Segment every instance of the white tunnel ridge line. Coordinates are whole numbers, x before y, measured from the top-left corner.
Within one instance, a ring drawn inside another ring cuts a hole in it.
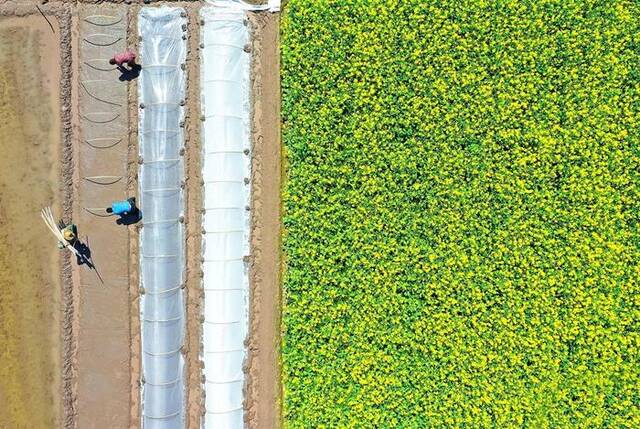
[[[231,384],[236,383],[243,382],[246,380],[243,378],[239,379],[223,381],[216,381],[206,380],[206,383],[215,384]]]
[[[225,47],[229,47],[237,49],[244,50],[244,46],[242,46],[226,43],[204,43],[200,45],[202,49],[206,49],[210,47],[217,47],[221,46]]]
[[[159,416],[145,415],[144,417],[146,418],[158,420],[162,420],[172,418],[177,416],[181,414],[182,413],[182,409],[178,411],[167,415]]]
[[[145,41],[147,41],[147,39],[151,39],[168,40],[185,40],[181,37],[183,36],[177,37],[169,36],[162,34],[147,34],[143,35],[139,35],[141,41],[142,39],[143,41],[143,36]]]
[[[173,192],[182,190],[182,188],[178,187],[173,187],[171,188],[162,188],[150,189],[142,190],[143,193],[152,193],[169,192]]]
[[[182,130],[178,129],[157,129],[153,130],[145,130],[139,133],[141,134],[160,133],[172,133],[176,134],[180,132]]]
[[[215,325],[224,325],[241,323],[244,321],[242,320],[231,321],[223,322],[218,322],[206,321],[206,319],[204,323]]]
[[[144,318],[143,320],[144,322],[155,323],[165,323],[172,322],[176,321],[181,320],[181,317],[173,317],[175,318],[163,319],[150,319]]]
[[[205,262],[228,262],[239,261],[243,261],[244,258],[238,258],[220,259],[208,259],[206,258],[202,261]]]
[[[151,288],[152,289],[145,287],[143,283],[140,288],[140,294],[144,294],[153,295],[168,293],[174,292],[181,288],[184,289],[185,285],[184,283],[180,283],[182,284],[175,285],[165,289]]]
[[[182,288],[182,285],[180,285],[169,289],[157,291],[155,290],[149,290],[145,288],[144,290],[144,294],[153,295],[160,295],[169,293],[174,292]]]
[[[218,8],[223,11],[229,10],[242,11],[240,10],[253,11],[268,11],[274,13],[279,12],[281,8],[281,0],[268,0],[267,4],[251,4],[241,0],[204,0],[208,3]]]
[[[181,255],[173,254],[165,254],[153,255],[141,254],[142,258],[156,259],[169,258],[176,258]]]
[[[240,348],[242,349],[234,349],[214,350],[206,350],[205,353],[213,354],[232,353],[239,352],[243,352],[245,351],[244,348]]]
[[[219,113],[215,114],[205,114],[204,117],[205,119],[218,117],[219,118],[232,118],[246,120],[247,118],[246,116],[234,115],[230,114]]]
[[[243,407],[241,406],[233,408],[224,410],[207,410],[206,412],[209,414],[224,414],[238,411],[243,410]]]
[[[242,153],[245,151],[243,150],[216,150],[214,151],[209,151],[205,152],[205,155],[221,154],[234,153]]]
[[[143,64],[143,66],[148,68],[151,67],[162,67],[173,68],[180,67],[183,65],[179,64]]]
[[[175,162],[179,162],[183,159],[179,158],[170,158],[168,159],[159,159],[153,160],[147,161],[149,160],[143,160],[142,164],[149,164],[164,163]]]
[[[179,222],[181,218],[176,218],[172,219],[167,219],[151,221],[145,221],[144,224],[146,226],[158,224],[165,224]]]
[[[149,355],[152,356],[169,356],[178,354],[183,349],[179,348],[177,349],[165,352],[152,352],[145,350],[143,350],[144,353]]]
[[[168,382],[160,383],[153,383],[146,380],[143,380],[143,384],[147,384],[148,385],[161,387],[166,386],[170,386],[175,384],[181,381],[182,380],[181,377]]]
[[[202,82],[205,83],[224,82],[239,84],[242,84],[242,82],[234,79],[209,79]]]

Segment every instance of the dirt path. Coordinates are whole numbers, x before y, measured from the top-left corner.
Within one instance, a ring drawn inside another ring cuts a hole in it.
[[[185,358],[186,402],[185,418],[187,429],[200,429],[203,409],[202,367],[200,356],[201,327],[203,314],[202,302],[204,297],[202,288],[201,265],[202,216],[201,153],[200,86],[200,54],[199,45],[200,41],[199,8],[197,4],[184,4],[189,19],[188,36],[187,69],[188,74],[185,119],[185,146],[187,150],[185,155],[186,177],[186,232],[187,240],[186,261],[187,265],[186,274],[187,334],[185,338],[184,353]]]
[[[56,212],[60,214],[60,204],[58,167],[61,138],[59,91],[60,74],[59,59],[59,41],[41,15],[17,18],[0,17],[0,142],[0,267],[0,405],[0,428],[34,427],[55,427],[59,425],[61,413],[60,393],[60,284],[59,255],[55,248],[55,241],[45,228],[39,216],[41,207],[53,204]],[[56,27],[56,19],[50,18]]]
[[[123,51],[126,46],[127,12],[125,7],[106,5],[79,5],[79,75],[73,83],[78,88],[80,133],[77,142],[77,177],[74,216],[79,225],[81,239],[87,235],[91,254],[104,282],[100,282],[96,274],[85,267],[79,267],[79,277],[77,309],[77,428],[126,428],[130,425],[131,376],[130,347],[129,239],[127,226],[117,225],[114,217],[100,217],[93,213],[100,213],[115,200],[126,199],[128,172],[128,128],[127,83],[119,81],[120,73],[107,62],[114,53]]]
[[[129,258],[129,291],[131,304],[129,309],[130,325],[130,363],[131,367],[130,382],[130,416],[129,429],[140,428],[141,402],[140,380],[141,376],[141,332],[140,309],[140,289],[139,238],[140,228],[130,229],[129,246],[130,251]],[[128,93],[128,113],[129,117],[128,150],[128,172],[127,187],[129,195],[138,195],[138,171],[139,167],[138,160],[138,97],[137,78],[129,82]],[[128,29],[127,33],[128,46],[138,46],[137,18],[140,6],[132,4],[128,9]]]
[[[280,331],[280,200],[281,176],[279,53],[279,14],[260,13],[250,15],[253,39],[252,89],[253,111],[252,209],[251,247],[252,251],[251,280],[251,302],[248,370],[249,374],[246,397],[247,419],[249,428],[281,428],[280,414],[281,398],[279,353]]]

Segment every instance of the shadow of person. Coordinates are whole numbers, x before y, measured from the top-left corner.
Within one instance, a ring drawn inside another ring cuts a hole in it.
[[[122,81],[130,81],[137,78],[140,74],[142,66],[138,64],[134,64],[131,68],[127,68],[123,66],[116,66],[121,73],[119,80]]]
[[[80,256],[76,255],[77,265],[87,265],[91,269],[95,269],[95,265],[91,259],[91,251],[89,247],[86,243],[79,241],[81,240],[76,240],[72,246],[78,251],[79,255]]]
[[[130,225],[134,224],[138,222],[142,219],[142,212],[137,208],[134,210],[125,214],[120,215],[120,218],[115,221],[119,225]]]
[[[93,261],[91,255],[91,250],[88,244],[89,242],[88,236],[86,239],[86,243],[76,240],[73,244],[74,249],[79,253],[76,256],[78,266],[79,265],[86,265],[87,267],[95,272],[102,285],[104,285],[104,282]]]

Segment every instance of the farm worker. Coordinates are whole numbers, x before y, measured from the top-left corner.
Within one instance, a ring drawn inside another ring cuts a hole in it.
[[[116,65],[119,67],[123,67],[124,64],[127,64],[130,68],[134,68],[136,65],[136,61],[135,63],[136,56],[135,52],[128,48],[124,52],[114,55],[115,56],[108,61],[112,65]]]
[[[132,197],[124,201],[114,201],[111,206],[106,209],[107,213],[112,213],[121,216],[125,216],[131,213],[135,213],[137,210],[136,204],[135,197]]]
[[[64,249],[67,244],[74,245],[77,239],[77,226],[74,224],[65,225],[62,223],[58,226],[60,226],[60,231],[66,243],[58,242],[58,249]]]

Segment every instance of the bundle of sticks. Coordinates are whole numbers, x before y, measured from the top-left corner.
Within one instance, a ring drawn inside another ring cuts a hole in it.
[[[61,230],[58,227],[52,212],[51,207],[46,207],[41,210],[41,215],[44,221],[47,226],[62,245],[68,250],[80,259],[84,259],[78,250],[73,247],[70,243],[65,240]]]

